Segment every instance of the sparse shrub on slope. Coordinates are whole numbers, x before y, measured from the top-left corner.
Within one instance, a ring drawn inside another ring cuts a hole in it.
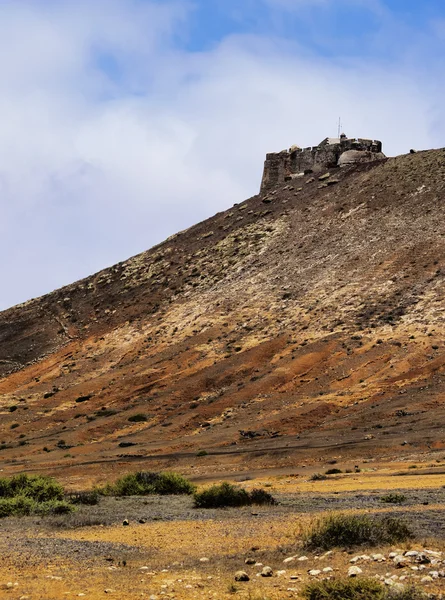
[[[319,520],[306,534],[304,540],[305,547],[309,549],[329,549],[337,547],[349,547],[365,545],[375,546],[402,542],[414,536],[406,524],[399,519],[391,517],[379,518],[373,518],[367,515],[355,515],[335,514]]]
[[[193,484],[180,474],[169,472],[156,473],[152,472],[139,472],[126,475],[118,480],[113,484],[109,484],[99,491],[105,495],[124,496],[139,496],[160,494],[161,495],[189,495],[193,494],[196,488]]]
[[[233,485],[227,482],[221,484],[212,486],[209,488],[194,494],[194,504],[196,508],[209,508],[236,507],[257,504],[276,504],[275,500],[269,493],[262,489],[252,490],[250,493],[242,488]]]
[[[148,419],[147,415],[140,413],[130,416],[128,419],[129,422],[144,422],[148,421]]]

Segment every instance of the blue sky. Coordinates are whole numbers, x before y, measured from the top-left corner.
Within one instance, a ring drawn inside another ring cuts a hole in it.
[[[0,309],[60,287],[148,248],[176,232],[257,192],[265,153],[293,145],[311,145],[336,132],[338,116],[342,117],[346,134],[383,139],[385,153],[393,155],[416,149],[445,146],[445,122],[443,117],[445,38],[445,6],[442,0],[108,0],[3,0],[0,5],[0,247],[3,285],[0,291]]]

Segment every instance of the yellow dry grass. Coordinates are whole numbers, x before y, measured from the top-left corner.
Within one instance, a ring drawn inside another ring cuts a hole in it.
[[[324,493],[361,491],[415,489],[439,488],[444,484],[445,478],[444,474],[428,474],[424,475],[417,473],[413,469],[413,474],[405,475],[399,475],[393,472],[385,472],[332,475],[325,480],[313,481],[301,478],[281,478],[273,480],[269,478],[260,479],[247,483],[246,487],[252,487],[271,486],[269,490],[289,493],[308,492],[317,492]]]

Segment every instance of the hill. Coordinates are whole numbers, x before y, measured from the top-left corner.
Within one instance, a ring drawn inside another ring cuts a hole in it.
[[[47,471],[75,481],[103,479],[129,468],[175,468],[198,478],[222,473],[281,472],[318,467],[330,461],[354,465],[375,461],[410,461],[444,451],[445,381],[444,311],[445,245],[445,150],[433,150],[354,166],[311,174],[275,187],[166,240],[150,250],[65,288],[0,313],[0,456],[5,471]]]

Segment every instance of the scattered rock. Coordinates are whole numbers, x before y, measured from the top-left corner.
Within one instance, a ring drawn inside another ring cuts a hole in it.
[[[308,557],[304,556],[299,557],[297,560],[303,562],[303,561],[307,561],[308,559]]]
[[[236,572],[234,577],[235,579],[235,581],[241,582],[250,580],[249,575],[244,571],[239,571],[237,572]]]
[[[405,557],[400,555],[397,556],[393,558],[393,562],[397,569],[398,568],[404,568],[408,566],[408,563]]]
[[[292,556],[293,557],[288,557],[283,560],[283,563],[286,564],[293,562],[296,560],[296,557]]]
[[[374,554],[370,557],[376,562],[385,562],[386,560],[385,556],[382,554]]]
[[[264,566],[261,572],[261,576],[264,577],[272,577],[273,575],[273,571],[271,567],[269,566]]]
[[[363,572],[361,568],[357,566],[351,566],[348,570],[348,577],[355,577],[358,575],[362,574]]]
[[[312,576],[316,576],[320,575],[322,571],[317,569],[312,569],[308,571],[308,574]]]
[[[124,519],[122,523],[123,526],[129,526],[129,521],[128,519]]]
[[[198,560],[202,563],[204,563],[209,562],[209,558],[205,557],[203,557]]]
[[[248,565],[254,565],[256,562],[256,560],[252,558],[246,558],[245,560],[245,564]]]

